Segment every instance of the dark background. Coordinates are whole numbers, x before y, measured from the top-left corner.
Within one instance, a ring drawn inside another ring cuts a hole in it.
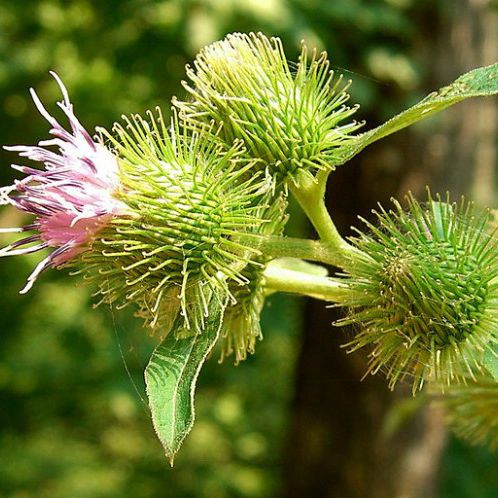
[[[380,376],[360,382],[365,366],[361,353],[349,358],[339,346],[350,333],[330,326],[336,315],[321,303],[278,295],[269,301],[262,317],[265,337],[254,356],[235,368],[229,359],[220,365],[213,356],[202,372],[197,397],[197,423],[178,457],[174,469],[170,469],[153,432],[144,398],[143,371],[155,341],[128,312],[93,308],[90,291],[64,272],[47,271],[26,297],[17,294],[39,255],[0,260],[0,497],[19,498],[184,498],[267,497],[492,498],[498,496],[498,458],[484,449],[472,448],[446,434],[440,409],[406,397],[403,387],[391,394]],[[328,51],[333,67],[353,80],[352,101],[362,104],[358,115],[372,127],[471,68],[498,61],[498,14],[496,2],[481,0],[209,0],[190,1],[112,0],[105,1],[5,0],[0,3],[0,144],[31,144],[47,136],[47,125],[31,103],[27,89],[33,85],[52,113],[60,96],[47,71],[54,69],[66,83],[79,118],[90,131],[96,125],[109,126],[124,113],[141,112],[158,105],[168,109],[172,95],[183,96],[184,67],[201,47],[233,31],[259,31],[282,37],[290,61],[297,58],[300,40]],[[375,204],[412,189],[419,196],[427,183],[437,190],[468,194],[478,202],[494,207],[498,109],[495,98],[464,103],[440,116],[375,145],[331,176],[329,197],[334,217],[345,234],[359,213],[368,216]],[[11,183],[15,175],[7,166],[18,159],[5,151],[0,152],[2,185]],[[10,208],[0,211],[0,227],[15,226],[24,220]],[[288,234],[314,236],[297,211]]]

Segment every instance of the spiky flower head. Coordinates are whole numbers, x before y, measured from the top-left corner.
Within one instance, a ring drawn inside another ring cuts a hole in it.
[[[50,134],[56,138],[40,141],[38,146],[11,146],[4,149],[17,152],[20,156],[43,164],[43,169],[15,165],[11,167],[27,175],[21,180],[16,180],[12,186],[0,188],[0,204],[10,204],[20,210],[35,216],[34,221],[24,227],[3,229],[2,232],[35,232],[1,249],[0,256],[27,254],[50,247],[55,249],[35,267],[21,293],[27,292],[43,269],[62,265],[87,249],[100,231],[116,216],[126,211],[126,206],[116,197],[120,187],[117,158],[101,143],[93,140],[74,115],[67,91],[59,77],[52,72],[62,92],[63,100],[57,104],[69,120],[71,131],[67,131],[46,110],[33,89],[31,95],[40,113],[51,125]],[[59,150],[55,153],[50,147],[54,147]]]
[[[452,386],[444,392],[443,403],[446,411],[449,424],[453,431],[459,436],[474,444],[488,445],[492,449],[496,449],[498,445],[498,382],[490,377],[480,376],[476,380],[469,379],[467,384]]]
[[[498,341],[498,264],[496,239],[487,232],[488,213],[476,216],[472,205],[462,202],[458,205],[429,197],[428,203],[421,205],[409,195],[407,211],[395,200],[395,209],[388,212],[383,209],[376,213],[378,226],[366,222],[370,233],[361,233],[354,242],[362,252],[349,267],[347,281],[351,291],[349,316],[339,323],[359,325],[361,329],[348,346],[352,351],[369,346],[373,348],[370,354],[369,372],[375,373],[381,369],[385,371],[392,387],[400,379],[412,377],[414,390],[421,388],[427,379],[445,385],[460,381],[481,371],[485,354],[493,349]]]
[[[245,233],[257,233],[261,226],[269,221],[266,217],[267,203],[272,186],[271,179],[262,172],[247,179],[242,179],[253,164],[246,159],[240,143],[227,150],[221,148],[218,142],[181,130],[175,116],[169,130],[158,108],[157,115],[150,113],[148,121],[136,115],[125,119],[126,125],[115,124],[112,135],[104,131],[119,157],[120,177],[123,188],[122,199],[134,215],[114,219],[93,244],[92,250],[81,257],[87,277],[97,281],[104,301],[126,303],[139,303],[143,317],[153,327],[162,323],[161,332],[165,332],[177,308],[185,317],[187,330],[202,330],[209,297],[214,294],[218,299],[234,299],[232,288],[249,284],[244,274],[247,265],[257,265],[255,258],[259,251],[248,248],[237,237]]]
[[[187,66],[187,74],[192,82],[184,86],[193,97],[191,101],[174,101],[187,125],[204,131],[210,127],[211,121],[223,125],[219,136],[229,145],[236,139],[243,139],[250,156],[259,160],[259,169],[268,166],[273,177],[279,182],[290,180],[298,182],[301,174],[312,178],[318,170],[330,170],[334,167],[336,151],[360,125],[349,119],[356,109],[347,106],[349,82],[343,82],[342,76],[335,78],[325,52],[319,54],[314,50],[310,53],[304,45],[298,62],[295,68],[287,62],[280,39],[252,33],[248,34],[234,33],[222,40],[204,48],[195,59],[193,68]]]

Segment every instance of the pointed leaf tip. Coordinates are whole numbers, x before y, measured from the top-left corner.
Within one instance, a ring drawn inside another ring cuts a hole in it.
[[[470,97],[489,96],[498,94],[498,62],[491,65],[474,69],[462,75],[451,84],[431,93],[418,103],[379,126],[369,131],[351,137],[338,153],[337,165],[345,163],[372,143],[428,117],[450,106]]]
[[[188,335],[184,329],[184,319],[179,315],[167,337],[156,347],[145,370],[146,390],[155,431],[164,449],[172,467],[174,463],[174,458],[185,438],[193,427],[195,415],[194,406],[194,396],[197,379],[203,364],[217,340],[220,332],[225,305],[214,296],[210,301],[205,329],[200,334]]]

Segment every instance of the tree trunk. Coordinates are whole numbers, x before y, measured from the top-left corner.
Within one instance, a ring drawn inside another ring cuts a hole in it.
[[[334,329],[330,324],[340,316],[340,311],[325,308],[322,302],[310,301],[307,306],[302,348],[296,372],[296,389],[285,453],[282,497],[359,498],[437,498],[437,476],[445,439],[443,415],[437,407],[429,405],[417,409],[416,403],[403,388],[390,393],[381,374],[361,381],[366,365],[366,357],[359,352],[349,356],[341,347],[354,331]],[[432,185],[434,191],[452,190],[454,199],[469,189],[485,203],[494,204],[494,171],[496,163],[496,124],[498,120],[496,98],[465,103],[450,110],[437,123],[437,133],[428,135],[424,127],[403,131],[368,149],[355,160],[332,174],[327,198],[336,223],[346,235],[350,226],[358,224],[356,214],[367,216],[378,200],[385,205],[391,195],[400,196],[410,189],[422,195],[426,184]],[[492,11],[488,0],[441,0],[435,4],[439,10],[427,14],[428,25],[423,50],[432,64],[428,71],[435,78],[427,83],[427,92],[449,83],[464,71],[497,61],[498,40],[496,12]]]

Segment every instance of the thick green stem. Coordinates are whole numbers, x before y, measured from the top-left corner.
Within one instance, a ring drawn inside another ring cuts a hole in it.
[[[329,277],[316,275],[279,267],[270,266],[266,268],[264,273],[266,289],[270,292],[279,291],[300,294],[331,302],[340,303],[345,303],[351,292],[346,285]]]
[[[338,253],[335,245],[320,241],[296,238],[267,235],[247,234],[241,234],[237,236],[237,241],[248,247],[259,250],[266,256],[273,258],[290,257],[313,261],[340,267],[343,267],[344,260],[344,256]]]
[[[319,172],[315,182],[304,176],[298,184],[291,184],[289,188],[302,207],[308,217],[313,224],[321,240],[313,240],[256,234],[237,234],[234,240],[242,245],[258,250],[266,256],[273,259],[278,258],[289,257],[319,262],[331,265],[347,270],[354,263],[355,257],[361,256],[362,252],[342,238],[334,224],[326,208],[324,197],[328,172]]]
[[[328,212],[323,198],[320,191],[319,185],[312,185],[305,189],[293,187],[291,190],[294,196],[298,201],[315,228],[321,240],[329,242],[338,247],[347,244],[340,235]]]
[[[329,252],[334,251],[339,262],[339,266],[343,266],[346,262],[357,250],[346,241],[339,233],[329,214],[325,204],[325,191],[328,172],[321,172],[316,176],[316,183],[304,176],[297,186],[291,184],[290,189],[293,195],[299,203],[316,230],[322,242],[326,243],[329,247]]]

